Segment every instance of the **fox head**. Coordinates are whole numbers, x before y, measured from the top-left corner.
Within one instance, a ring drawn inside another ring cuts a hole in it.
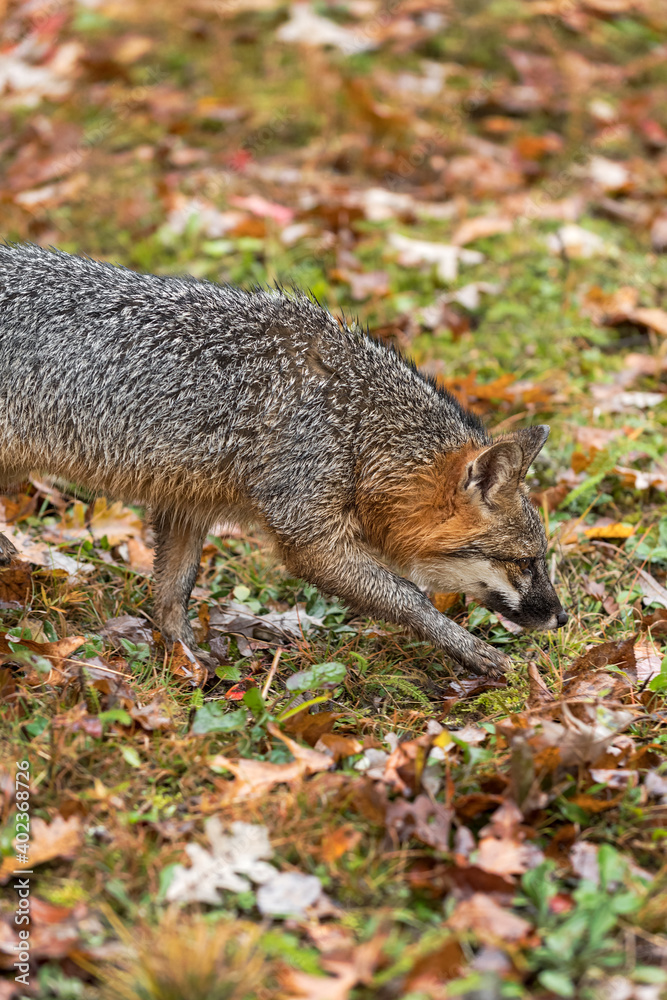
[[[482,448],[472,445],[438,456],[433,463],[413,474],[410,484],[397,491],[384,508],[387,531],[383,532],[381,550],[401,571],[418,585],[432,591],[465,592],[491,610],[496,611],[521,626],[538,629],[555,629],[565,624],[568,618],[551,584],[545,560],[547,541],[542,521],[530,501],[524,480],[529,467],[550,434],[548,426],[534,426],[502,437]]]

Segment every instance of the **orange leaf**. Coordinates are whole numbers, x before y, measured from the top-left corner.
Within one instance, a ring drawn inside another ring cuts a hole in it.
[[[431,600],[436,609],[442,613],[445,612],[451,608],[460,600],[460,593],[437,592],[431,595]]]
[[[613,523],[613,524],[594,526],[584,531],[585,536],[591,539],[603,539],[610,538],[621,539],[631,537],[635,532],[634,526],[623,523]]]
[[[331,864],[336,861],[348,851],[354,849],[361,839],[361,833],[353,828],[350,823],[336,829],[330,834],[328,834],[322,848],[322,858],[327,864]]]

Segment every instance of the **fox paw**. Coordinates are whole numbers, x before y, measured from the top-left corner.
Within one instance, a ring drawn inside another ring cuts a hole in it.
[[[0,566],[8,566],[17,555],[17,550],[13,543],[4,535],[0,533]]]
[[[485,643],[480,643],[475,649],[473,657],[466,661],[465,666],[476,675],[500,679],[512,666],[512,659],[501,651]]]

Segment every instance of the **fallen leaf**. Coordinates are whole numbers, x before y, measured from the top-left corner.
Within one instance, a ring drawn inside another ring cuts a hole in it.
[[[583,841],[577,841],[572,847],[570,851],[570,861],[574,874],[581,879],[591,883],[596,886],[598,885],[600,876],[598,862],[598,846],[589,842]]]
[[[592,580],[590,577],[584,575],[582,579],[582,589],[588,594],[601,602],[604,609],[610,616],[616,615],[619,610],[619,605],[611,595],[609,595],[605,587],[601,582]]]
[[[83,841],[83,834],[80,817],[72,816],[66,820],[57,815],[49,824],[39,817],[31,817],[31,835],[27,862],[20,862],[12,855],[4,858],[0,867],[0,881],[3,885],[15,870],[30,869],[59,857],[70,859],[75,857]]]
[[[119,502],[115,502],[110,505],[104,497],[95,500],[88,520],[89,506],[77,501],[62,517],[59,523],[49,528],[43,535],[47,540],[57,542],[91,539],[99,540],[106,537],[110,546],[115,546],[130,538],[142,536],[143,525],[139,516]]]
[[[405,992],[432,996],[434,989],[439,988],[448,981],[457,978],[461,972],[465,961],[462,947],[456,937],[452,936],[435,950],[419,957],[408,973],[404,986]]]
[[[294,220],[294,211],[286,206],[271,202],[259,195],[250,195],[246,197],[236,197],[230,198],[230,204],[245,209],[258,216],[268,218],[275,222],[277,225],[284,226],[288,225]]]
[[[26,562],[15,560],[7,567],[0,567],[0,606],[24,607],[29,603],[32,593],[32,576],[30,565]]]
[[[453,245],[462,246],[479,239],[510,232],[514,226],[511,218],[507,216],[477,216],[463,221],[457,228],[451,238]]]
[[[309,46],[334,46],[347,55],[357,54],[377,48],[378,44],[366,32],[358,31],[345,27],[316,13],[308,2],[297,2],[290,7],[290,19],[283,23],[276,33],[276,38],[281,42],[302,44]]]
[[[189,869],[179,864],[175,868],[165,896],[167,901],[190,902],[203,902],[218,906],[222,902],[219,892],[223,888],[237,893],[249,890],[251,881],[256,884],[262,884],[276,877],[278,872],[268,861],[273,854],[266,827],[237,821],[230,825],[231,834],[224,834],[220,817],[214,816],[205,821],[205,832],[212,849],[208,851],[196,843],[186,844],[185,850],[191,862]]]
[[[588,171],[591,180],[605,191],[615,193],[628,189],[631,185],[631,173],[624,164],[599,156],[594,156],[589,160]]]
[[[661,336],[667,336],[667,311],[659,308],[638,307],[634,310],[631,318],[640,324],[644,325]]]
[[[533,928],[529,922],[502,908],[488,895],[481,893],[474,893],[470,898],[459,902],[446,923],[451,929],[461,932],[473,932],[480,940],[490,943],[499,941],[518,942],[527,937]]]
[[[336,721],[343,713],[328,712],[310,713],[308,709],[303,709],[283,722],[283,730],[314,747],[323,734],[331,732]]]
[[[146,619],[137,616],[124,615],[113,618],[107,619],[106,623],[99,631],[100,635],[117,648],[123,649],[120,639],[128,640],[135,644],[143,643],[147,645],[152,649],[156,648],[152,629]]]
[[[153,571],[154,551],[145,544],[141,538],[138,537],[128,538],[126,545],[127,549],[127,560],[132,569],[143,575],[151,575]]]
[[[645,326],[662,336],[667,336],[667,311],[657,308],[638,306],[639,290],[630,286],[622,286],[611,293],[605,293],[597,286],[592,286],[582,299],[582,312],[590,317],[598,325],[616,325],[626,322],[630,322]]]
[[[645,615],[639,610],[633,612],[636,618],[639,622],[642,628],[650,630],[652,636],[660,637],[661,636],[667,636],[667,609],[663,608],[659,608]]]
[[[386,760],[385,770],[382,780],[404,795],[413,794],[419,789],[423,772],[433,740],[433,735],[426,734],[414,740],[399,743]]]
[[[622,523],[614,523],[604,525],[594,526],[585,530],[584,534],[587,538],[591,539],[602,538],[600,539],[613,538],[617,538],[622,539],[631,537],[634,533],[635,529],[633,525]]]
[[[174,727],[174,723],[171,717],[165,712],[162,699],[158,697],[143,706],[139,705],[134,705],[129,709],[129,713],[132,719],[136,722],[145,730],[149,732],[160,730],[166,730]]]
[[[32,640],[24,639],[19,640],[10,636],[0,635],[0,655],[4,662],[23,662],[25,655],[21,653],[21,648],[46,660],[51,664],[51,669],[46,675],[32,665],[29,657],[25,658],[28,669],[26,676],[27,683],[34,686],[45,683],[54,684],[62,681],[65,668],[65,661],[70,657],[72,653],[86,642],[86,638],[82,636],[67,637],[53,642],[36,642]],[[11,648],[10,643],[19,647],[15,651]]]
[[[459,602],[462,596],[458,593],[446,593],[435,593],[431,595],[431,600],[436,609],[442,613],[446,612]]]
[[[556,234],[552,234],[547,237],[547,246],[552,253],[559,254],[564,253],[568,256],[578,258],[586,258],[607,253],[609,249],[602,238],[596,234],[576,224],[572,223],[561,227]]]
[[[298,605],[283,612],[270,612],[259,616],[242,603],[230,602],[225,610],[220,606],[211,606],[209,613],[209,623],[212,628],[223,632],[259,641],[270,642],[300,639],[312,628],[322,626],[322,619],[308,615],[303,605]]]
[[[361,302],[372,295],[381,297],[389,294],[389,276],[386,271],[363,271],[358,274],[354,272],[349,272],[347,278],[350,285],[350,290],[353,299],[357,302]]]
[[[484,260],[484,255],[477,251],[463,249],[452,244],[445,244],[413,239],[396,233],[389,233],[389,245],[399,252],[399,262],[405,266],[418,266],[422,264],[435,264],[438,276],[443,281],[448,283],[456,280],[459,262],[465,264],[478,264]]]
[[[351,736],[345,736],[338,733],[329,732],[321,735],[315,745],[315,750],[331,755],[335,761],[361,753],[363,749],[363,744],[357,739]]]
[[[349,823],[337,828],[330,832],[327,832],[322,845],[322,859],[328,864],[332,864],[349,851],[354,849],[361,840],[362,834],[358,831]]]
[[[622,478],[623,485],[631,487],[638,490],[647,490],[651,488],[659,489],[663,492],[667,492],[667,469],[663,470],[649,471],[638,470],[622,466],[616,466],[613,471]]]
[[[529,661],[528,667],[529,683],[529,692],[527,702],[527,707],[531,709],[543,705],[552,703],[555,699],[555,697],[540,674],[535,661]]]
[[[281,972],[280,979],[287,1000],[333,1000],[348,1000],[352,988],[357,982],[357,975],[352,968],[339,967],[330,977],[319,976],[303,972],[286,966]]]
[[[218,783],[219,793],[202,797],[201,811],[217,811],[222,803],[229,803],[256,797],[265,793],[277,784],[294,782],[316,772],[330,769],[335,762],[331,756],[301,746],[281,732],[274,724],[270,723],[267,727],[271,734],[285,743],[295,759],[287,764],[278,764],[250,759],[231,760],[223,755],[217,755],[209,760],[209,766],[215,769],[227,769],[236,777],[230,782]]]
[[[322,887],[319,877],[312,875],[294,871],[279,873],[269,880],[260,885],[256,895],[257,907],[262,916],[279,917],[304,917],[308,909],[316,905],[322,895]]]
[[[168,654],[167,665],[172,674],[187,681],[194,687],[200,687],[208,679],[209,671],[197,657],[198,655],[181,641],[177,640]],[[211,667],[211,676],[214,669]]]
[[[643,686],[660,674],[663,655],[652,645],[643,641],[639,641],[635,646],[634,652],[636,664],[637,682]]]
[[[36,539],[14,526],[7,528],[0,525],[0,529],[12,542],[15,546],[19,557],[28,562],[56,573],[60,571],[68,576],[72,582],[77,582],[95,570],[94,565],[60,552],[44,542]]]
[[[653,575],[643,569],[636,570],[638,585],[644,595],[644,602],[648,604],[655,603],[660,604],[663,608],[667,608],[667,589],[658,582]]]
[[[74,732],[81,731],[96,738],[100,738],[103,733],[103,727],[98,715],[89,715],[85,701],[74,706],[66,712],[58,714],[53,717],[52,724],[56,729],[63,729],[69,732]]]
[[[458,796],[454,799],[453,806],[457,816],[467,820],[472,819],[488,810],[501,804],[503,800],[501,796],[497,794],[478,792],[473,792]]]
[[[540,864],[544,859],[544,855],[535,845],[523,843],[510,838],[483,837],[479,840],[477,853],[475,857],[476,865],[485,871],[506,876],[524,873]]]
[[[434,801],[427,794],[420,794],[411,802],[397,799],[389,803],[386,812],[386,824],[388,829],[396,832],[402,843],[412,836],[431,847],[447,852],[450,848],[449,840],[451,823],[454,815],[454,811]]]

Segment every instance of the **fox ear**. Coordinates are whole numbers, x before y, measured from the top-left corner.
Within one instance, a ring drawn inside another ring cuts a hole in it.
[[[536,425],[516,431],[512,436],[513,438],[520,446],[523,453],[523,458],[520,475],[522,479],[525,477],[530,466],[545,444],[550,432],[550,427],[547,425]]]
[[[515,490],[521,478],[521,468],[524,460],[523,451],[519,443],[512,439],[503,439],[491,445],[468,464],[463,480],[464,488],[471,493],[478,493],[487,502],[492,502],[500,492],[510,489]]]
[[[490,503],[503,491],[514,491],[525,477],[530,465],[545,443],[550,431],[548,425],[537,425],[518,431],[507,437],[500,439],[486,449],[468,464],[463,480],[464,489],[479,493],[484,500]]]

